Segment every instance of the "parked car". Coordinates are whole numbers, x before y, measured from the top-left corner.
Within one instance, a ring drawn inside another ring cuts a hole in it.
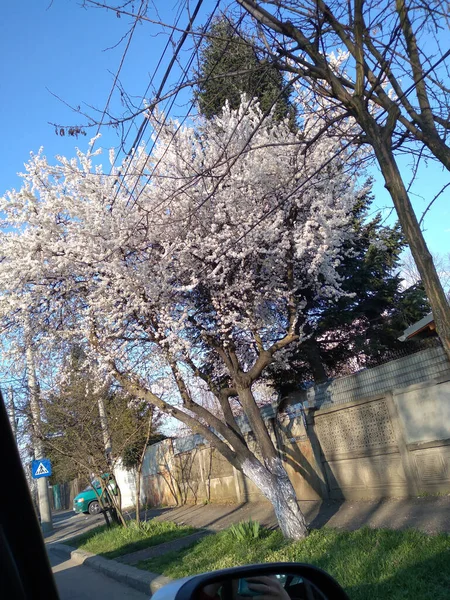
[[[100,513],[102,509],[98,500],[98,496],[102,497],[103,494],[99,480],[94,480],[91,485],[87,486],[84,490],[75,497],[73,503],[73,509],[75,513],[82,513],[96,515]],[[108,489],[114,493],[116,493],[112,483],[108,483]],[[108,480],[110,475],[104,474],[101,478]],[[94,485],[96,490],[94,492]]]
[[[75,513],[82,513],[96,515],[101,512],[101,507],[96,494],[92,485],[89,485],[73,499],[73,509]],[[93,482],[96,488],[98,495],[101,496],[102,492],[99,482],[97,480]]]

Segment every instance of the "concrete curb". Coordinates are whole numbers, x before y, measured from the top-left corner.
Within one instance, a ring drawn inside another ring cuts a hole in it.
[[[48,550],[63,554],[78,564],[83,564],[103,573],[113,579],[144,593],[151,595],[159,589],[173,580],[161,575],[141,570],[135,567],[123,564],[113,560],[104,558],[86,551],[76,549],[70,546],[59,543],[48,544]]]
[[[177,551],[186,548],[195,542],[212,533],[207,530],[201,530],[187,536],[177,538],[167,542],[139,550],[122,556],[117,558],[117,561],[122,564],[135,565],[139,562],[157,556],[176,550]]]

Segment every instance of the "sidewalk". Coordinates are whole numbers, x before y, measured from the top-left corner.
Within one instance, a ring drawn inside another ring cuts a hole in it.
[[[400,529],[415,528],[430,534],[441,532],[450,533],[450,496],[443,496],[396,499],[387,499],[375,501],[301,501],[300,506],[311,528],[319,528],[326,526],[342,529],[353,530],[363,527]],[[237,505],[228,505],[213,504],[151,509],[141,511],[141,519],[146,520],[152,519],[173,521],[179,524],[184,524],[214,532],[224,529],[235,523],[252,519],[267,527],[276,527],[277,523],[272,507],[268,502],[257,502]],[[90,517],[75,515],[70,511],[58,514],[54,520],[55,531],[45,536],[47,543],[60,542],[104,523],[103,516]],[[134,510],[123,511],[129,519],[134,519]]]
[[[395,499],[386,499],[375,501],[301,501],[300,506],[306,517],[309,526],[316,529],[325,526],[341,529],[354,530],[364,527],[399,529],[415,528],[430,534],[442,532],[450,533],[450,496],[444,496]],[[147,519],[167,520],[215,532],[228,527],[232,524],[251,519],[259,522],[267,527],[277,527],[277,522],[271,505],[267,501],[237,505],[222,505],[214,504],[178,507],[169,509],[150,509],[144,512]]]

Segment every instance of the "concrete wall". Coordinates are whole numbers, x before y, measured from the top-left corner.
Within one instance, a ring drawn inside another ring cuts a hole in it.
[[[314,415],[314,425],[313,430],[320,453],[322,468],[326,479],[329,496],[335,498],[367,499],[390,496],[404,496],[410,494],[409,485],[398,444],[397,428],[392,415],[392,399],[386,395],[318,411]]]
[[[215,449],[204,444],[180,453],[172,440],[165,440],[148,448],[142,469],[141,492],[141,502],[151,506],[171,506],[183,504],[200,504],[205,502],[226,503],[236,503],[263,499],[262,494],[254,484],[237,471]],[[119,464],[114,471],[122,493],[122,502],[124,507],[132,507],[135,501],[135,472],[126,471]],[[189,447],[189,439],[184,441]]]
[[[429,382],[393,390],[382,395],[319,410],[313,412],[314,426],[310,432],[318,444],[322,469],[325,475],[329,496],[335,498],[367,499],[404,496],[426,493],[450,493],[450,372],[448,374]]]
[[[450,439],[450,382],[445,380],[434,385],[424,384],[415,385],[403,390],[399,390],[394,393],[394,400],[402,422],[405,439],[408,444],[429,442],[438,439]]]
[[[309,500],[324,498],[370,499],[441,492],[450,493],[450,366],[441,348],[432,348],[411,356],[332,382],[291,398],[285,413],[277,415],[273,407],[263,407],[262,414],[298,495],[298,499]],[[166,440],[149,448],[144,461],[142,488],[142,500],[153,506],[211,502],[241,502],[261,500],[263,496],[256,486],[228,463],[215,449],[210,448],[200,436],[191,436],[179,440]],[[125,504],[133,501],[133,484],[123,473],[117,472]],[[252,433],[244,419],[240,423],[250,448],[258,453]],[[375,388],[379,393],[367,394]]]
[[[402,431],[410,458],[412,471],[419,491],[430,492],[448,492],[450,488],[450,381],[445,377],[441,377],[433,386],[421,385],[412,386],[404,390],[397,391],[394,395],[394,400],[399,414]]]
[[[374,368],[366,369],[354,374],[331,381],[302,392],[292,394],[291,402],[307,402],[308,406],[317,408],[349,402],[372,396],[395,389],[401,388],[415,384],[429,381],[447,374],[450,369],[450,365],[442,346],[430,348],[402,358],[394,360]]]
[[[131,507],[135,506],[136,494],[135,475],[134,471],[129,471],[123,468],[120,464],[114,469],[114,471],[117,483],[120,489],[122,496],[122,505],[124,508]]]

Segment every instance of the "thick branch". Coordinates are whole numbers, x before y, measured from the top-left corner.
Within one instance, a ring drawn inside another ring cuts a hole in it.
[[[110,362],[110,366],[114,374],[114,376],[123,388],[136,398],[141,398],[160,409],[163,412],[175,418],[184,423],[193,431],[199,434],[219,450],[219,451],[235,468],[240,468],[239,462],[237,458],[237,453],[216,435],[211,429],[180,409],[167,403],[161,398],[137,382],[129,379],[128,377],[119,371],[114,363]],[[233,448],[237,447],[239,452],[247,453],[248,451],[242,444],[238,437],[232,432],[218,419],[205,409],[204,417],[205,415],[213,427],[226,439],[233,445]],[[192,406],[188,408],[192,411]]]
[[[424,78],[424,73],[417,45],[417,41],[409,18],[408,9],[405,4],[404,0],[396,0],[396,9],[399,15],[401,28],[402,28],[409,60],[415,85],[415,89],[421,111],[422,120],[424,125],[429,131],[429,133],[436,133],[433,117],[431,112],[431,108]]]
[[[208,423],[212,427],[230,443],[237,453],[243,450],[242,444],[246,450],[246,445],[243,441],[242,437],[239,433],[233,417],[233,423],[236,427],[229,427],[227,423],[224,423],[208,410],[194,401],[175,362],[171,362],[170,365],[176,382],[185,407]]]
[[[233,388],[227,387],[219,389],[212,380],[212,378],[205,374],[202,370],[198,368],[190,358],[186,357],[185,356],[184,361],[192,370],[194,374],[202,379],[208,386],[210,390],[217,399],[221,407],[227,425],[240,437],[242,435],[235,419],[229,403],[229,398],[238,395],[237,391]]]
[[[247,383],[251,385],[255,381],[258,379],[265,368],[270,365],[273,359],[273,354],[299,339],[299,336],[295,334],[289,334],[275,343],[267,350],[260,352],[258,357],[252,368],[243,375]]]

